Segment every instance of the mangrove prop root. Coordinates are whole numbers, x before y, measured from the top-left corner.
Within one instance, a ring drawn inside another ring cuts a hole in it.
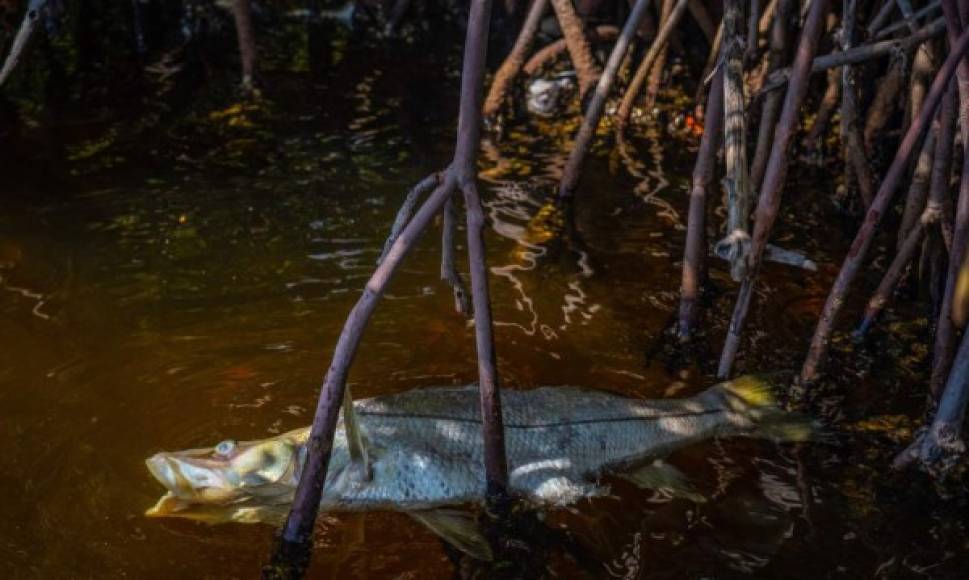
[[[744,53],[744,68],[749,69],[755,62],[757,57],[759,46],[759,38],[760,0],[749,0],[748,5],[748,25],[746,35],[746,45]]]
[[[46,6],[48,0],[30,0],[24,17],[13,42],[11,49],[6,58],[0,71],[0,87],[4,84],[10,75],[16,68],[25,53],[30,41],[40,22],[43,10]]]
[[[649,0],[637,0],[608,59],[607,63],[587,107],[564,170],[558,193],[560,199],[571,197],[578,183],[584,158],[590,147],[605,108],[606,102],[617,72],[638,27],[649,6]]]
[[[662,43],[654,63],[649,70],[649,76],[643,101],[643,106],[646,111],[652,110],[658,96],[663,77],[668,51],[668,41]],[[662,0],[662,5],[660,13],[660,27],[662,28],[670,20],[670,16],[674,5],[678,0]],[[686,8],[686,3],[679,0],[679,4]]]
[[[910,232],[916,225],[926,203],[930,180],[936,139],[936,132],[929,132],[923,141],[912,175],[899,228],[897,246],[901,247]]]
[[[389,37],[395,35],[399,29],[401,23],[411,4],[411,0],[395,0],[392,7],[385,26],[384,29],[384,35]]]
[[[865,146],[868,151],[874,151],[876,139],[882,131],[899,105],[899,98],[902,94],[903,70],[904,66],[901,58],[895,58],[886,74],[876,83],[877,87],[874,99],[868,109],[863,133]]]
[[[722,42],[723,32],[722,22],[717,28],[709,50],[705,65],[701,75],[701,82],[699,84],[694,98],[695,102],[696,116],[703,121],[704,113],[701,104],[704,100],[705,92],[707,88],[707,80],[710,79],[719,63],[719,56]]]
[[[837,316],[844,302],[845,296],[864,259],[876,228],[903,176],[905,169],[918,141],[927,129],[958,63],[969,48],[969,34],[963,34],[956,45],[951,47],[951,51],[934,79],[919,115],[909,127],[904,137],[855,238],[829,294],[814,334],[800,377],[801,387],[806,387],[818,377],[822,359],[826,353]]]
[[[548,0],[533,0],[523,25],[512,49],[495,74],[484,104],[483,113],[485,119],[492,119],[498,114],[515,80],[520,74],[535,38],[539,26],[548,6]]]
[[[779,115],[783,97],[783,92],[775,91],[767,94],[762,107],[754,156],[750,169],[750,182],[756,185],[762,183],[773,139],[776,122]],[[774,19],[771,27],[767,65],[767,73],[770,74],[784,66],[789,44],[791,16],[796,8],[796,2],[792,0],[779,0],[776,6]]]
[[[832,116],[839,102],[842,81],[841,74],[835,69],[828,69],[827,74],[825,91],[822,96],[814,121],[800,144],[808,155],[818,152]],[[826,33],[830,35],[837,26],[838,18],[835,14],[830,13],[827,20]]]
[[[566,40],[562,38],[548,44],[534,53],[525,64],[522,71],[526,76],[533,76],[543,68],[557,59],[568,50]],[[612,42],[619,36],[619,28],[611,25],[600,25],[591,29],[586,37],[589,42]]]
[[[940,18],[922,28],[918,32],[904,38],[871,43],[859,46],[847,51],[836,52],[815,58],[811,67],[811,72],[816,73],[848,64],[859,64],[877,58],[891,54],[901,54],[942,33],[945,27],[944,19]],[[770,75],[764,85],[757,94],[757,98],[768,92],[784,86],[792,75],[791,69],[785,68],[776,71]]]
[[[969,147],[964,147],[965,160],[954,222],[955,226],[949,263],[942,303],[936,328],[936,336],[934,345],[932,375],[930,379],[930,391],[934,400],[939,398],[951,363],[955,339],[955,331],[951,318],[951,311],[956,280],[958,276],[959,267],[962,262],[969,235],[969,177],[966,173],[969,156]],[[969,18],[969,3],[952,0],[943,0],[943,11],[946,22],[950,48],[956,46],[957,39],[966,34],[961,23]],[[960,104],[958,113],[963,144],[969,143],[969,61],[963,59],[958,64],[957,73]]]
[[[893,24],[886,26],[877,32],[874,36],[875,40],[890,36],[901,29],[907,27],[911,29],[918,27],[918,22],[924,18],[930,15],[940,8],[941,4],[940,0],[934,0],[922,8],[912,14],[910,18],[903,19]]]
[[[447,201],[443,210],[441,267],[440,274],[441,280],[449,285],[453,293],[456,311],[469,319],[472,315],[472,309],[466,287],[456,267],[454,253],[455,248],[454,235],[456,228],[454,202],[453,198]]]
[[[639,94],[650,70],[659,57],[666,45],[670,36],[682,17],[687,4],[686,0],[678,0],[662,26],[650,47],[638,66],[633,78],[626,90],[614,117],[618,134],[624,132],[631,114],[635,101]]]
[[[861,133],[857,123],[857,77],[854,65],[848,64],[842,68],[842,95],[840,128],[843,157],[846,161],[845,168],[845,187],[850,189],[854,177],[866,211],[870,205],[873,197],[874,180]],[[853,45],[856,10],[856,0],[845,0],[843,10],[842,33],[842,51],[849,51]]]
[[[583,23],[577,14],[571,0],[550,0],[557,18],[571,60],[576,73],[579,89],[580,101],[584,99],[589,90],[595,85],[601,73],[600,69],[592,53],[590,45],[585,36]]]
[[[253,80],[256,58],[256,48],[252,24],[250,0],[233,0],[233,13],[241,61],[242,75],[241,83],[244,90],[251,90],[253,86]]]
[[[856,332],[857,337],[863,337],[871,327],[884,307],[888,302],[905,268],[911,260],[928,229],[933,226],[941,226],[943,210],[948,184],[955,130],[957,99],[955,87],[950,82],[950,88],[945,94],[935,132],[937,133],[935,155],[931,177],[931,194],[917,224],[911,228],[873,296],[869,301],[861,324]]]
[[[965,335],[961,342],[956,360],[946,382],[935,417],[927,430],[919,434],[911,445],[897,456],[893,464],[897,470],[916,462],[923,470],[936,477],[944,477],[965,453],[966,445],[961,438],[969,395],[969,335]]]
[[[708,42],[712,44],[717,32],[718,25],[711,16],[702,0],[688,0],[688,9],[694,20],[703,32]]]
[[[408,223],[421,196],[442,184],[443,180],[443,172],[436,172],[426,177],[415,185],[408,193],[397,213],[389,235],[386,240],[381,254],[376,263],[379,265],[384,259],[403,229]]]
[[[486,443],[484,454],[487,496],[491,505],[495,505],[508,497],[508,469],[505,448],[499,385],[494,346],[492,318],[488,288],[488,280],[483,237],[484,219],[480,200],[474,180],[473,167],[472,173],[462,186],[466,207],[468,248],[471,278],[479,377],[479,383],[483,436]]]
[[[706,194],[714,175],[721,131],[713,129],[722,125],[724,106],[723,96],[724,86],[722,66],[715,75],[707,98],[706,111],[706,123],[709,128],[702,135],[692,176],[692,183],[689,195],[689,201],[687,235],[684,249],[677,334],[680,342],[689,342],[693,337],[696,325],[699,296],[706,250],[705,229]]]
[[[717,253],[730,261],[730,272],[734,281],[739,282],[746,276],[747,259],[750,246],[750,241],[748,224],[752,194],[748,178],[744,95],[743,84],[743,54],[744,42],[741,34],[743,18],[740,0],[725,0],[724,5],[724,38],[722,50],[724,74],[724,150],[725,176],[722,181],[726,192],[728,212],[725,237],[717,243]]]
[[[503,431],[488,300],[483,249],[480,236],[483,222],[479,199],[472,188],[475,179],[474,166],[479,146],[484,69],[488,38],[488,24],[491,0],[474,0],[471,5],[463,60],[458,127],[454,158],[441,183],[407,223],[368,282],[348,317],[337,343],[321,392],[307,444],[307,456],[289,515],[283,528],[273,561],[277,565],[266,569],[266,576],[293,576],[280,570],[278,564],[294,554],[308,552],[328,466],[336,425],[345,391],[348,372],[368,322],[395,271],[434,217],[459,187],[464,192],[469,220],[469,255],[471,267],[482,403],[486,477],[489,485],[489,502],[505,495],[507,488],[507,466],[501,463],[505,455],[502,435]],[[307,561],[309,557],[291,559],[298,565]]]
[[[801,33],[790,82],[775,133],[774,142],[767,165],[756,211],[747,275],[742,283],[730,324],[718,368],[718,375],[723,378],[729,376],[738,350],[754,285],[768,237],[779,210],[781,194],[787,169],[789,150],[796,131],[799,111],[807,92],[811,66],[828,9],[828,0],[814,0]]]

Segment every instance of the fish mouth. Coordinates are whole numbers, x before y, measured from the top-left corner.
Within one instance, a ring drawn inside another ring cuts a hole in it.
[[[145,462],[147,467],[152,476],[168,490],[173,493],[177,492],[178,488],[178,475],[176,475],[175,467],[165,454],[160,453],[148,458]]]
[[[145,515],[151,517],[166,517],[185,510],[191,506],[191,502],[180,496],[180,484],[184,481],[184,477],[177,471],[177,467],[166,454],[160,453],[148,458],[145,462],[148,469],[154,478],[166,488],[167,492],[159,499],[157,503],[146,511]]]

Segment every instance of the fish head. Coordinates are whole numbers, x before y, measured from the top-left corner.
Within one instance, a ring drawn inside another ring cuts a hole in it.
[[[157,453],[146,460],[147,467],[156,480],[166,488],[167,492],[145,515],[156,517],[179,517],[211,522],[238,521],[253,515],[253,508],[286,504],[292,499],[303,458],[300,437],[294,432],[267,439],[249,442],[223,441],[214,447]]]

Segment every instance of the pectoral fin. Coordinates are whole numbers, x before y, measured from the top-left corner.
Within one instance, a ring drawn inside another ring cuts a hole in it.
[[[347,386],[344,393],[342,410],[343,412],[344,426],[347,439],[349,456],[355,472],[359,474],[362,480],[371,481],[372,475],[368,453],[360,427],[359,419],[353,405],[353,401],[349,386]]]
[[[673,497],[687,499],[699,503],[704,503],[707,499],[695,489],[683,473],[673,466],[658,460],[653,463],[621,475],[625,479],[644,489],[655,489],[669,492]]]
[[[439,509],[435,510],[406,512],[454,547],[474,558],[485,561],[493,561],[493,554],[490,545],[478,526],[471,513],[455,510]]]

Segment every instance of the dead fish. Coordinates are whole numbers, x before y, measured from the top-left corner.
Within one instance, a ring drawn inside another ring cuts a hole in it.
[[[502,394],[511,493],[538,507],[566,506],[584,498],[605,495],[608,490],[599,477],[612,472],[644,488],[660,488],[699,502],[703,499],[674,467],[657,461],[676,449],[715,436],[754,436],[785,440],[806,440],[811,432],[809,424],[778,409],[761,379],[745,377],[716,385],[688,399],[638,400],[596,390],[567,387],[544,387],[528,391],[506,390]],[[464,552],[481,559],[491,559],[490,548],[469,514],[454,508],[484,503],[485,484],[478,388],[428,388],[352,402],[347,394],[335,437],[320,509],[334,511],[394,510],[408,513]],[[146,515],[180,517],[215,523],[227,521],[281,523],[287,514],[306,459],[308,427],[263,440],[247,442],[224,441],[212,448],[159,453],[146,460],[149,471],[168,491]]]
[[[577,84],[575,71],[566,71],[558,74],[551,78],[539,78],[532,81],[527,87],[526,106],[529,112],[542,117],[551,117],[562,111],[568,98],[575,92]]]

